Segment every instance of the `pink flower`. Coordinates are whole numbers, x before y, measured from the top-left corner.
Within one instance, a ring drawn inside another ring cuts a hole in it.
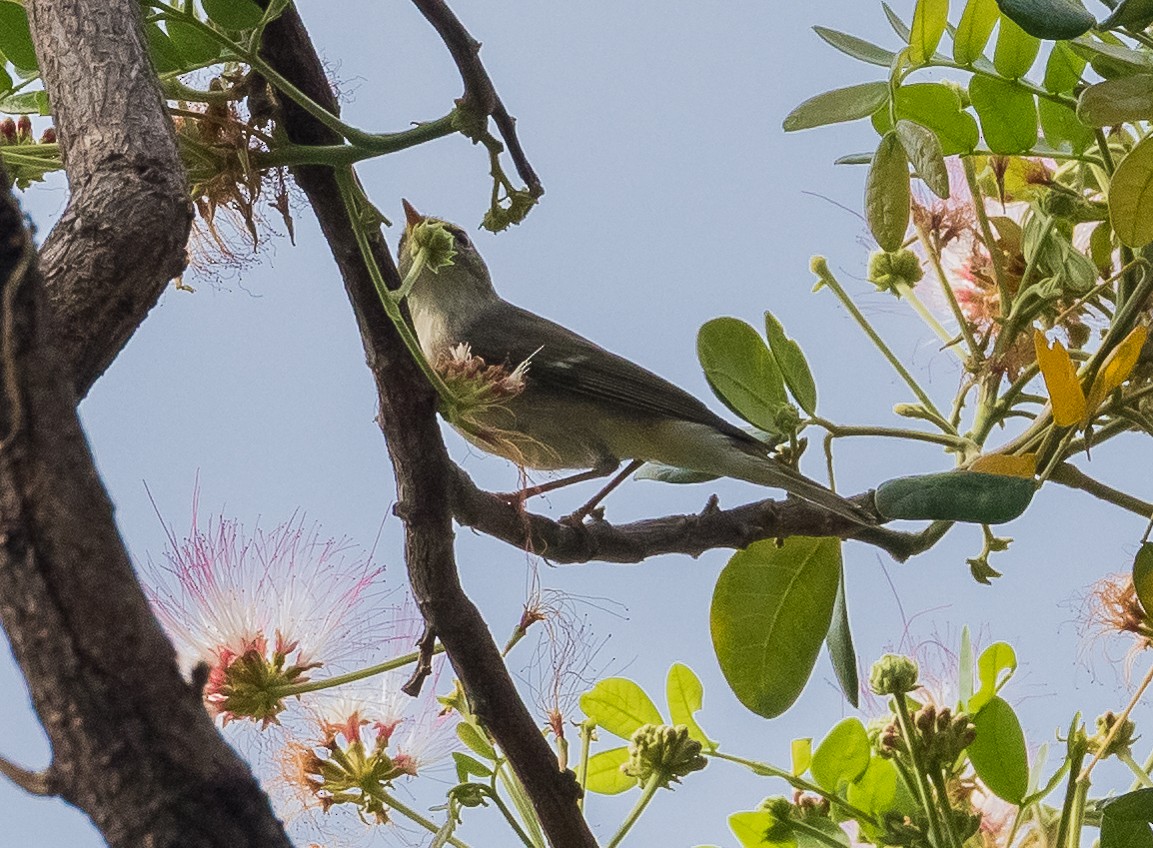
[[[383,570],[345,540],[322,539],[317,526],[306,528],[300,515],[266,533],[258,528],[249,535],[236,519],[212,518],[206,531],[199,528],[194,498],[192,525],[184,540],[168,529],[169,545],[164,554],[165,565],[147,568],[152,603],[186,668],[207,664],[206,705],[226,722],[242,717],[273,724],[284,707],[281,688],[307,680],[309,670],[360,658],[390,638],[379,626],[380,614],[376,610]]]

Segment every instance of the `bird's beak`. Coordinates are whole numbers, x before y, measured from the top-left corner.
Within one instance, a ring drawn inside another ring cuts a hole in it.
[[[406,199],[402,199],[402,205],[405,213],[406,221],[406,231],[411,231],[412,228],[426,220],[426,216],[421,215]]]

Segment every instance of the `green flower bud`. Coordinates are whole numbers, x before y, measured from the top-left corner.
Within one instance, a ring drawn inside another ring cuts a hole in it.
[[[481,806],[487,806],[487,802],[485,798],[485,788],[481,784],[469,782],[458,785],[449,791],[449,796],[454,799],[464,807],[474,808]]]
[[[870,671],[870,688],[877,696],[904,694],[918,688],[919,669],[915,661],[905,656],[894,654],[885,654],[881,659],[874,663]]]
[[[911,250],[903,249],[894,252],[876,251],[869,256],[867,278],[881,291],[888,291],[899,297],[899,287],[903,285],[912,286],[923,277],[923,270],[919,258]]]
[[[688,729],[685,725],[674,726],[645,724],[633,734],[629,747],[629,759],[621,767],[622,772],[638,779],[643,785],[655,774],[659,776],[661,786],[667,788],[671,782],[680,782],[680,778],[707,765],[707,761],[701,754],[701,742],[689,738]]]
[[[440,268],[452,265],[456,252],[454,236],[443,222],[432,218],[427,218],[411,227],[407,241],[408,249],[414,258],[423,250],[425,266],[430,270],[436,273]]]
[[[1119,728],[1114,732],[1120,717],[1109,711],[1097,718],[1097,732],[1088,740],[1089,748],[1092,752],[1104,758],[1121,753],[1127,753],[1136,739],[1134,722],[1126,718]],[[1113,738],[1108,741],[1109,733],[1113,733]]]

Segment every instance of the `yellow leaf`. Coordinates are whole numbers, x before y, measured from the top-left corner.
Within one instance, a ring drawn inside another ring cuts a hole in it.
[[[969,471],[1031,479],[1036,475],[1036,453],[1028,453],[1023,455],[989,454],[981,456],[968,466]]]
[[[1119,387],[1130,375],[1136,364],[1149,332],[1146,326],[1138,326],[1118,345],[1112,350],[1097,373],[1091,388],[1085,412],[1086,419],[1094,413],[1109,394]]]
[[[1043,376],[1049,395],[1055,423],[1062,427],[1071,426],[1082,421],[1086,410],[1086,400],[1073,363],[1063,344],[1057,339],[1051,349],[1044,334],[1038,329],[1034,329],[1034,342],[1037,358],[1038,366]]]

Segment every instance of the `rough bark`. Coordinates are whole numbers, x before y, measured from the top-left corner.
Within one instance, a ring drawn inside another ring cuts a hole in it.
[[[86,812],[113,848],[178,846],[288,848],[288,840],[245,764],[220,737],[204,709],[199,692],[180,676],[173,650],[152,615],[115,526],[111,504],[97,474],[75,410],[76,399],[68,373],[49,346],[42,289],[31,243],[5,179],[0,204],[0,617],[52,747],[52,763],[37,788],[58,795]]]
[[[572,773],[558,771],[555,756],[520,698],[484,620],[461,587],[454,557],[450,492],[454,472],[439,432],[434,394],[412,360],[383,309],[358,250],[331,169],[300,166],[294,175],[310,200],[341,273],[360,328],[369,367],[375,379],[380,400],[380,419],[397,480],[398,511],[405,523],[405,555],[414,596],[427,622],[435,630],[468,694],[473,708],[493,735],[528,792],[553,848],[591,848],[596,844],[575,802],[580,792]],[[290,8],[265,31],[262,55],[282,74],[314,100],[334,112],[339,109],[318,58],[295,10]],[[283,103],[283,125],[292,141],[304,144],[334,144],[340,140],[291,103]],[[401,282],[383,240],[377,233],[373,241],[375,257],[392,286]]]
[[[44,84],[50,97],[70,189],[69,205],[41,249],[40,265],[52,312],[52,338],[81,398],[121,350],[169,282],[182,271],[186,261],[184,249],[192,218],[185,174],[178,155],[174,131],[140,33],[140,4],[124,0],[28,0],[27,7]]]

